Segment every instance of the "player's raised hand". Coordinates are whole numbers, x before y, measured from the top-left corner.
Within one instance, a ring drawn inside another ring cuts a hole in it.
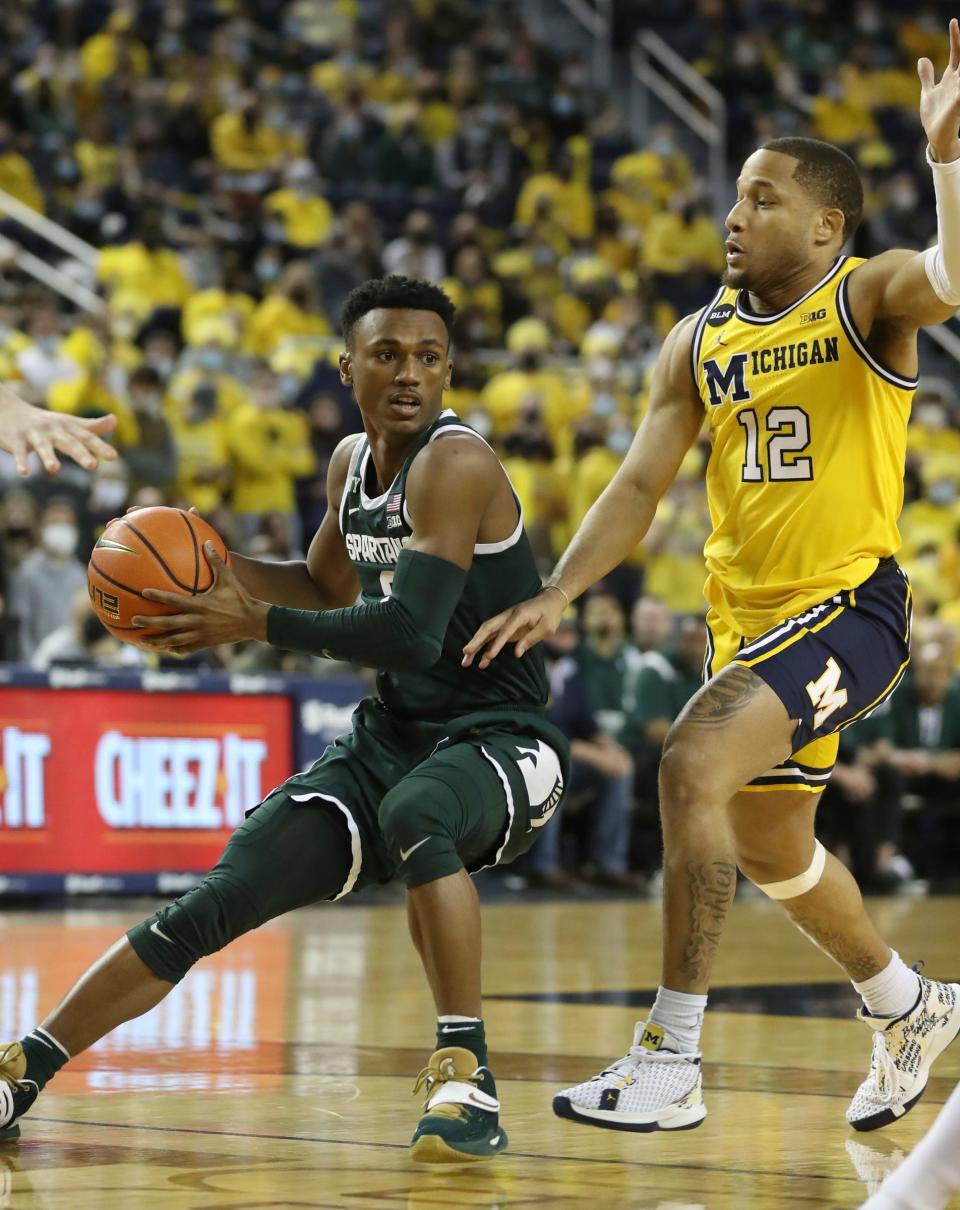
[[[936,81],[932,61],[921,57],[917,65],[921,86],[920,115],[923,127],[933,154],[939,162],[947,162],[960,158],[960,62],[960,24],[955,17],[949,23],[950,56],[948,64],[939,82]]]
[[[113,430],[117,422],[115,416],[110,415],[93,419],[76,417],[47,411],[28,403],[6,388],[0,386],[0,447],[13,455],[18,472],[23,476],[29,473],[28,454],[37,452],[45,471],[56,474],[62,465],[56,453],[66,454],[86,469],[93,469],[100,460],[114,460],[118,453],[104,438]]]
[[[207,591],[194,595],[190,595],[152,589],[143,589],[143,596],[150,600],[179,608],[181,613],[159,616],[136,616],[132,620],[134,626],[161,632],[141,639],[142,645],[176,654],[186,654],[217,645],[255,639],[266,642],[266,616],[270,606],[254,598],[242,586],[230,567],[221,559],[211,541],[204,543],[204,552],[213,574],[213,583]]]
[[[480,626],[470,641],[465,645],[462,666],[470,667],[476,655],[480,653],[478,667],[482,670],[488,667],[508,642],[514,642],[516,656],[521,656],[533,646],[556,631],[566,606],[566,598],[560,591],[545,589],[536,596],[489,619]]]

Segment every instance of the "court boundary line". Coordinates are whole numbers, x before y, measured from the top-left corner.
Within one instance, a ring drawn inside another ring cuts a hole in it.
[[[113,1129],[140,1130],[159,1133],[180,1133],[205,1136],[282,1141],[365,1148],[379,1148],[408,1151],[408,1144],[328,1138],[320,1136],[294,1136],[233,1131],[220,1131],[203,1128],[92,1121],[73,1119],[31,1117],[29,1121]],[[635,1160],[561,1156],[544,1153],[507,1151],[502,1158],[531,1159],[565,1163],[611,1165],[623,1167],[717,1173],[733,1176],[744,1176],[841,1181],[862,1184],[858,1177],[838,1176],[827,1173],[800,1173],[791,1171],[732,1168],[670,1162],[659,1163]]]

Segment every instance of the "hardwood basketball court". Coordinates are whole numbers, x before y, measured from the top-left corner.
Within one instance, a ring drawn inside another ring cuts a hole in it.
[[[503,1157],[484,1165],[426,1168],[410,1163],[405,1149],[422,1101],[411,1096],[414,1078],[432,1050],[433,1014],[399,905],[314,908],[274,923],[202,965],[154,1013],[129,1024],[59,1074],[24,1121],[21,1141],[0,1145],[0,1210],[263,1210],[286,1207],[414,1210],[596,1207],[600,1210],[756,1210],[853,1208],[918,1139],[960,1076],[960,1044],[941,1059],[921,1105],[900,1125],[866,1136],[849,1130],[843,1116],[850,1096],[868,1068],[871,1037],[852,1017],[858,1002],[831,965],[765,900],[746,899],[734,906],[705,1029],[707,1121],[695,1132],[637,1135],[586,1128],[554,1118],[549,1108],[553,1091],[593,1074],[628,1046],[634,1021],[650,1005],[658,981],[659,907],[646,901],[526,902],[485,906],[487,1030],[511,1145]],[[86,964],[148,909],[7,912],[1,920],[0,1035],[15,1038],[33,1026]],[[876,900],[872,909],[886,937],[909,962],[923,958],[930,976],[960,979],[957,933],[960,900]]]

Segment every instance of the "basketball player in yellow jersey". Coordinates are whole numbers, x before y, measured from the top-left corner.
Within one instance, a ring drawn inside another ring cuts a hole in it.
[[[620,562],[645,534],[659,502],[706,418],[713,446],[706,479],[714,529],[706,545],[709,643],[705,684],[676,721],[666,742],[659,776],[664,847],[663,980],[647,1022],[639,1023],[629,1052],[600,1075],[555,1097],[554,1112],[580,1122],[622,1130],[690,1129],[703,1121],[699,1037],[714,958],[735,888],[737,866],[845,970],[864,1000],[861,1018],[873,1032],[872,1066],[846,1113],[851,1126],[864,1131],[884,1126],[905,1114],[922,1094],[932,1062],[960,1030],[960,986],[921,978],[887,946],[868,917],[852,875],[815,840],[814,811],[837,754],[838,731],[871,712],[893,691],[909,660],[910,589],[895,562],[908,415],[917,373],[916,330],[947,319],[960,301],[960,27],[952,21],[949,65],[938,84],[929,60],[920,60],[921,114],[938,203],[938,244],[924,253],[893,249],[864,262],[841,256],[862,214],[862,188],[855,165],[842,151],[820,141],[792,138],[768,142],[745,161],[726,223],[729,233],[724,286],[706,309],[681,321],[666,340],[653,377],[649,409],[621,468],[588,514],[541,594],[484,624],[464,650],[483,667],[510,641],[518,655],[555,629],[568,603]]]

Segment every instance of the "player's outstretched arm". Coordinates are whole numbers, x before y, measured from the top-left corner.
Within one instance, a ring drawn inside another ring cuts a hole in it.
[[[955,18],[949,24],[950,59],[941,79],[937,82],[931,60],[922,57],[917,64],[921,85],[920,117],[928,142],[928,163],[933,174],[937,206],[937,243],[922,253],[895,249],[874,257],[851,275],[849,288],[854,317],[861,331],[869,331],[874,321],[892,321],[897,326],[911,332],[920,327],[943,323],[960,307],[960,117],[960,25]]]
[[[94,469],[100,460],[114,460],[117,456],[116,450],[104,438],[112,432],[118,420],[112,415],[96,418],[81,418],[47,411],[27,403],[6,386],[0,385],[0,447],[13,455],[19,474],[25,475],[29,473],[28,456],[31,451],[37,453],[45,470],[52,474],[60,471],[61,463],[57,454],[66,454],[86,469]]]
[[[463,664],[468,667],[479,654],[479,667],[485,668],[509,642],[513,642],[518,656],[555,631],[565,607],[586,589],[621,563],[647,532],[661,498],[674,479],[684,457],[697,436],[703,421],[703,405],[692,376],[690,356],[696,314],[679,322],[665,340],[653,373],[648,410],[618,471],[588,512],[541,594],[484,622],[464,649]]]
[[[430,446],[417,457],[407,479],[407,503],[414,533],[397,560],[390,595],[375,602],[328,610],[287,608],[254,597],[208,545],[205,550],[215,578],[209,591],[194,597],[146,589],[148,599],[182,607],[182,614],[133,620],[163,633],[144,641],[144,645],[183,654],[219,644],[254,638],[279,647],[388,670],[426,670],[439,660],[448,624],[462,594],[481,523],[496,491],[508,487],[494,454],[479,442],[449,437]]]
[[[354,434],[341,441],[330,460],[327,476],[328,509],[307,553],[306,560],[276,562],[254,559],[231,551],[231,564],[239,581],[250,596],[269,603],[299,609],[331,609],[349,605],[355,601],[360,591],[360,585],[348,555],[339,524],[339,511],[354,446],[361,434]]]

